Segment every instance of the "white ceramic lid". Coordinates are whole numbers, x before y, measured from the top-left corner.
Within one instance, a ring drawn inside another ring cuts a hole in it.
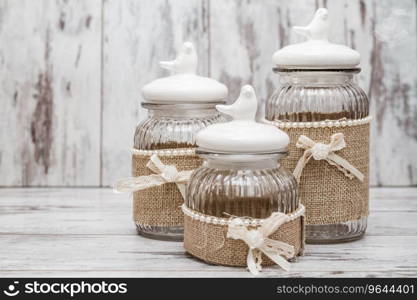
[[[297,33],[307,37],[307,41],[287,46],[275,52],[273,56],[273,62],[279,68],[298,69],[314,68],[323,69],[345,69],[356,68],[360,62],[360,54],[356,51],[344,45],[336,44],[329,42],[328,35],[330,26],[327,8],[319,8],[316,12],[313,19],[310,24],[304,27],[294,26],[293,30]]]
[[[263,153],[285,151],[289,142],[289,138],[286,133],[274,126],[255,122],[258,102],[253,87],[245,84],[242,88],[238,99],[231,105],[216,105],[217,110],[232,117],[232,121],[224,123],[213,124],[198,132],[196,139],[197,145],[202,149],[217,152],[224,152],[241,154],[242,153]]]
[[[228,91],[227,87],[219,82],[213,79],[196,75],[198,58],[193,44],[189,42],[185,42],[175,60],[171,61],[166,61],[160,62],[161,67],[172,71],[172,75],[164,78],[157,79],[149,83],[142,88],[142,93],[146,103],[160,103],[215,102],[223,100],[226,98]]]

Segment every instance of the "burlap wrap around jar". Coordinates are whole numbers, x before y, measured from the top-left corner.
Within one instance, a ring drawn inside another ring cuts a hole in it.
[[[299,182],[300,201],[306,206],[306,224],[335,224],[355,220],[368,216],[369,212],[369,118],[360,120],[354,121],[315,122],[299,124],[288,122],[271,122],[290,135],[289,156],[282,159],[282,164],[289,170],[294,170],[301,157],[306,149],[296,146],[300,136],[305,136],[317,143],[328,144],[334,134],[343,134],[346,145],[343,149],[334,152],[347,161],[363,175],[363,182],[352,176],[348,177],[338,165],[332,164],[325,159],[317,160],[313,158],[303,167]]]
[[[185,215],[184,230],[185,234],[184,241],[184,246],[187,252],[196,257],[208,263],[227,266],[233,266],[242,267],[247,266],[247,257],[250,250],[248,245],[243,240],[230,238],[227,237],[228,227],[227,223],[230,219],[218,218],[201,214],[186,208],[184,210]],[[275,232],[268,236],[267,238],[287,244],[294,247],[294,254],[290,257],[286,257],[286,259],[291,259],[303,254],[304,246],[304,218],[301,214],[280,226]],[[262,252],[262,266],[268,266],[277,264]],[[253,226],[249,225],[248,230],[254,230],[259,226]]]
[[[165,184],[137,191],[133,193],[133,218],[136,224],[143,227],[151,226],[164,227],[183,226],[184,218],[181,210],[181,206],[184,202],[183,196],[175,183],[165,183]],[[152,170],[147,167],[152,154],[156,153],[164,165],[171,166],[175,166],[178,171],[182,171],[193,170],[199,167],[202,163],[202,159],[192,153],[193,149],[186,155],[180,149],[166,149],[162,151],[145,151],[132,153],[132,176],[136,177],[154,174]]]

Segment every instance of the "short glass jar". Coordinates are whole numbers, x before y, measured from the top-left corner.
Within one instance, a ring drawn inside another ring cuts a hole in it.
[[[287,270],[289,261],[302,254],[304,246],[304,208],[299,204],[298,187],[295,177],[281,166],[280,161],[287,153],[289,136],[277,127],[255,121],[258,103],[253,86],[243,86],[237,100],[232,105],[217,105],[216,109],[232,118],[229,122],[214,124],[200,131],[196,138],[197,148],[196,153],[203,158],[203,164],[192,173],[186,191],[184,210],[184,247],[188,253],[208,263],[231,266],[246,266],[256,275],[263,265],[277,264]],[[287,254],[273,249],[272,244],[285,246],[288,250]],[[257,258],[253,257],[256,252]]]
[[[204,159],[203,165],[194,172],[190,180],[187,191],[186,204],[188,208],[201,213],[221,218],[232,216],[258,218],[267,218],[274,212],[291,213],[298,208],[297,182],[292,174],[281,167],[278,160],[287,154],[282,152],[249,154],[244,155],[220,153],[197,150],[198,154]]]
[[[319,70],[303,70],[277,69],[273,70],[280,75],[280,85],[268,101],[266,105],[267,120],[290,122],[313,122],[329,120],[352,120],[363,119],[369,115],[369,101],[365,93],[357,84],[354,79],[354,74],[358,73],[361,69]],[[367,227],[367,217],[363,216],[359,219],[333,224],[306,224],[306,242],[311,243],[321,243],[344,242],[359,239],[364,235]]]

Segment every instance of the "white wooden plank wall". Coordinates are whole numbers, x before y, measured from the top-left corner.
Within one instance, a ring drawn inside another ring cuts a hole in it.
[[[140,107],[141,96],[140,91],[142,86],[158,77],[165,76],[169,73],[159,67],[159,61],[174,59],[178,48],[183,41],[190,40],[197,44],[199,58],[199,73],[208,75],[208,17],[207,2],[198,0],[167,1],[163,0],[149,1],[130,1],[106,0],[104,6],[103,80],[103,116],[102,181],[104,185],[111,185],[116,178],[130,176],[131,156],[130,150],[132,146],[135,128],[138,122],[146,116],[146,110]]]
[[[101,0],[85,1],[81,0],[66,1],[0,0],[0,7],[0,182],[2,186],[27,186],[48,185],[53,186],[99,185],[100,157],[100,98]]]
[[[347,44],[361,51],[363,70],[358,79],[363,88],[370,94],[372,103],[371,111],[375,118],[372,129],[371,183],[380,186],[402,186],[417,185],[417,78],[416,0],[344,0],[324,1],[302,0],[291,1],[277,0],[157,0],[153,1],[117,0],[70,1],[64,0],[0,0],[0,186],[108,186],[116,179],[130,175],[130,150],[135,126],[147,113],[139,107],[141,85],[167,73],[158,67],[158,61],[173,58],[177,47],[185,40],[195,41],[199,52],[201,74],[209,75],[222,81],[230,87],[229,100],[234,100],[242,83],[252,83],[263,102],[271,94],[279,78],[271,72],[271,55],[279,47],[301,40],[289,29],[294,25],[305,25],[319,6],[329,7],[333,23],[331,36],[334,41]]]

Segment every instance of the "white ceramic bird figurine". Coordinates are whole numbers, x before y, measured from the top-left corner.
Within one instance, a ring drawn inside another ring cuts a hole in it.
[[[194,46],[191,42],[185,42],[182,47],[177,56],[175,60],[169,61],[161,61],[160,64],[161,67],[166,69],[171,70],[172,74],[183,74],[188,73],[195,74],[197,69],[197,64],[198,60],[196,52]]]
[[[221,112],[230,116],[235,120],[245,120],[254,121],[256,115],[258,102],[256,96],[254,89],[251,85],[246,85],[242,87],[239,97],[233,104],[229,105],[216,105],[216,109]]]
[[[306,37],[310,40],[328,40],[328,35],[330,27],[328,15],[328,10],[325,8],[319,8],[316,12],[313,19],[310,24],[304,27],[296,26],[293,27],[293,30],[297,33]]]

